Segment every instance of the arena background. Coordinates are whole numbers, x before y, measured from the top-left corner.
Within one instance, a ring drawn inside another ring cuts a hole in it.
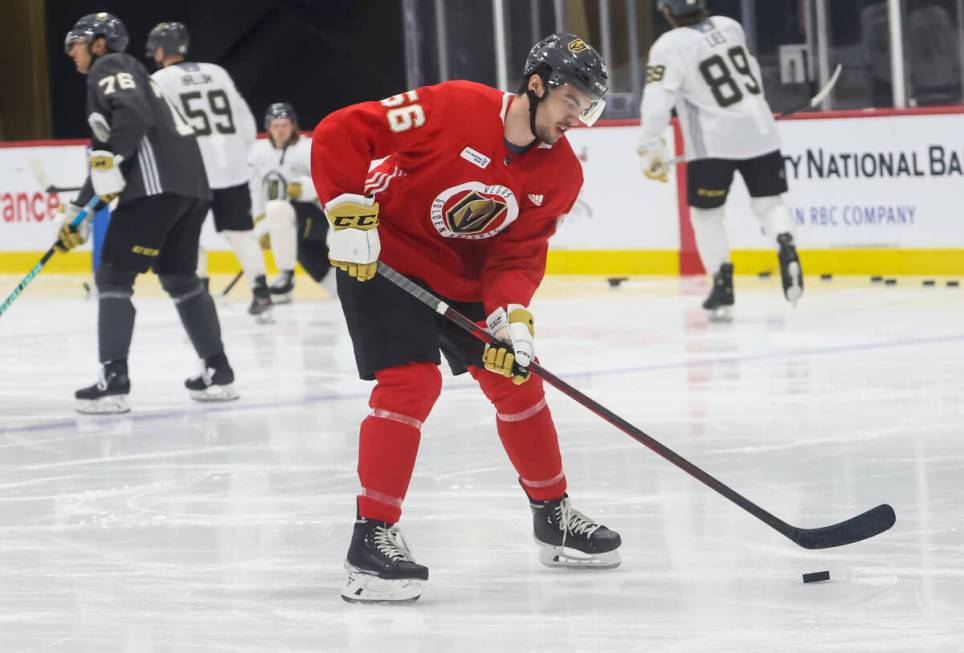
[[[552,242],[549,272],[625,274],[701,273],[683,196],[686,170],[680,165],[667,186],[642,182],[633,151],[647,51],[666,26],[657,13],[655,0],[325,0],[279,0],[142,3],[71,0],[13,0],[0,7],[7,37],[0,42],[0,54],[19,65],[3,67],[5,92],[0,101],[0,272],[17,273],[28,270],[53,237],[51,217],[68,194],[43,193],[26,162],[38,159],[58,185],[76,185],[84,177],[84,81],[63,52],[63,35],[80,15],[102,9],[118,14],[131,32],[128,52],[142,58],[147,31],[161,20],[180,20],[191,29],[191,57],[225,66],[258,118],[272,101],[293,101],[307,130],[332,110],[353,102],[381,98],[415,86],[461,77],[514,90],[524,55],[533,41],[552,31],[569,30],[584,36],[602,51],[612,66],[612,94],[601,126],[570,134],[587,178],[581,199]],[[958,200],[964,157],[964,116],[961,111],[964,40],[962,0],[710,0],[712,11],[741,20],[761,65],[768,99],[776,113],[798,106],[826,82],[834,66],[843,65],[842,79],[818,111],[780,123],[802,255],[811,272],[846,274],[964,274],[964,217]],[[773,264],[739,183],[726,210],[733,227],[736,267],[743,273],[766,272]],[[238,264],[213,232],[205,232],[205,245],[214,252],[212,269],[230,272]],[[56,257],[50,271],[89,272],[89,253],[82,251]],[[667,133],[679,149],[678,134]]]

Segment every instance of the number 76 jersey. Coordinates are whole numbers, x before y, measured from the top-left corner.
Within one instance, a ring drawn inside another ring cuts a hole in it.
[[[671,108],[676,107],[685,139],[687,160],[708,158],[749,159],[777,150],[781,146],[772,112],[764,96],[759,65],[747,48],[744,32],[740,23],[726,17],[712,16],[697,24],[673,29],[659,37],[650,50],[642,106],[643,144],[657,140],[669,122]]]
[[[249,107],[237,90],[229,74],[219,65],[208,63],[181,62],[154,72],[152,77],[193,129],[200,148],[211,189],[223,189],[247,183],[249,175],[247,163],[248,153],[256,138],[256,124]]]

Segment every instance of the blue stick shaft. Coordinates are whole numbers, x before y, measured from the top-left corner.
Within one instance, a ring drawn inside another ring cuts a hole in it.
[[[38,275],[41,270],[54,254],[56,250],[52,245],[45,253],[38,262],[24,278],[7,298],[0,307],[0,315],[2,315],[17,298],[31,281]],[[93,213],[94,209],[101,199],[95,194],[80,211],[70,224],[71,227],[77,227],[89,215]]]

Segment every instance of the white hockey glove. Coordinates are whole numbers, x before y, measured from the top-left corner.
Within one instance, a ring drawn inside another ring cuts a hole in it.
[[[325,213],[333,229],[329,237],[329,261],[335,266],[359,281],[366,281],[374,277],[377,269],[377,261],[380,254],[380,242],[377,229],[379,222],[379,206],[372,198],[353,194],[341,194],[325,204]]]
[[[92,185],[96,194],[106,203],[110,202],[125,189],[126,182],[119,168],[123,157],[106,150],[92,150],[89,156],[90,174]]]
[[[669,159],[665,138],[661,137],[656,141],[641,142],[637,148],[637,153],[640,158],[640,166],[644,176],[649,179],[665,183],[668,181]]]
[[[71,224],[83,207],[77,205],[69,201],[66,205],[61,205],[53,221],[58,230],[58,235],[54,247],[58,252],[66,252],[83,244],[88,239],[90,232],[90,220],[86,218],[76,227],[71,227]]]
[[[524,383],[529,377],[528,367],[535,355],[534,342],[534,322],[532,314],[523,305],[510,304],[505,308],[498,308],[489,315],[486,320],[487,331],[504,344],[500,346],[486,345],[483,354],[483,364],[486,370],[512,379],[516,385]]]

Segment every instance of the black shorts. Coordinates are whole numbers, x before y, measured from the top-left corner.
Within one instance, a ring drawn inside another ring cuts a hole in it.
[[[216,231],[248,231],[253,229],[253,220],[251,214],[251,199],[248,184],[244,183],[240,185],[222,189],[213,189],[213,202],[211,207]]]
[[[329,225],[328,221],[319,205],[314,202],[301,202],[295,201],[291,203],[296,213],[299,241],[326,241]]]
[[[749,191],[750,196],[754,198],[776,196],[787,192],[788,188],[782,153],[778,150],[756,158],[741,160],[713,159],[698,159],[687,164],[687,199],[690,206],[702,209],[713,209],[722,207],[726,202],[735,171],[739,171]]]
[[[337,287],[350,335],[352,339],[359,376],[366,380],[373,380],[377,371],[416,362],[441,363],[440,351],[444,354],[454,375],[465,373],[467,364],[481,366],[484,344],[379,275],[366,282],[359,282],[337,269]],[[446,303],[473,321],[484,320],[484,309],[481,303],[456,302],[445,299]],[[428,288],[423,282],[413,279],[418,284]]]
[[[189,197],[168,193],[163,193],[119,203],[112,213],[103,244],[101,263],[108,263],[122,271],[142,273],[152,268],[159,274],[195,273],[197,265],[198,246],[202,224],[210,205],[210,200]]]

